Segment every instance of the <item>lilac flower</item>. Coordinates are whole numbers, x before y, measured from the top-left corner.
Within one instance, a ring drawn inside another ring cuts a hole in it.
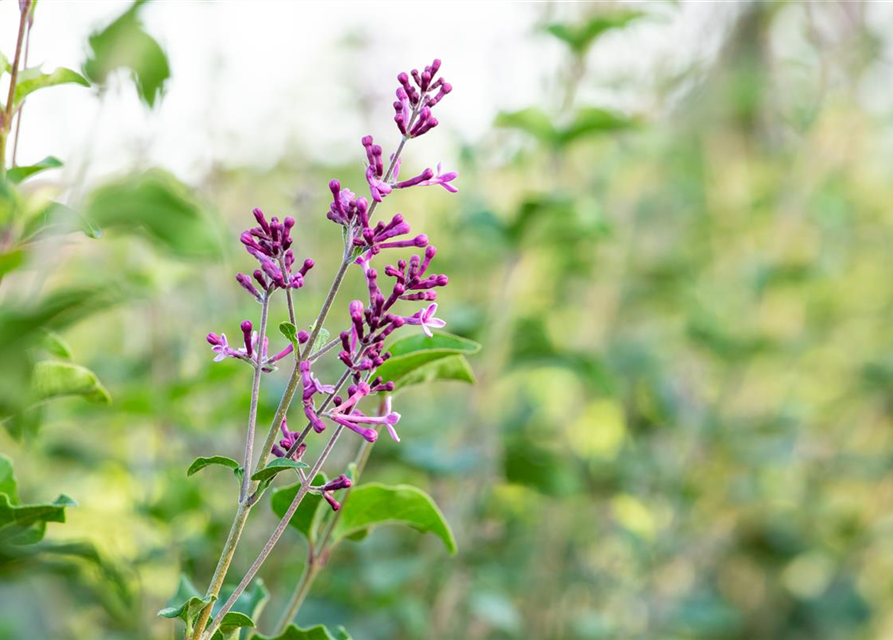
[[[424,333],[429,337],[433,337],[433,334],[429,328],[442,328],[447,324],[441,319],[434,317],[437,307],[437,303],[432,303],[426,308],[421,310],[412,316],[404,318],[405,322],[412,325],[420,325]]]
[[[455,193],[459,190],[449,183],[458,177],[458,173],[454,171],[448,172],[443,172],[441,168],[441,163],[438,162],[436,172],[429,168],[414,178],[394,184],[393,188],[401,189],[413,186],[427,186],[438,185],[443,186],[448,192]]]
[[[286,457],[287,453],[295,445],[300,434],[297,432],[292,432],[288,429],[287,422],[284,418],[280,425],[280,430],[283,436],[277,445],[273,444],[272,453],[277,457]],[[291,455],[291,459],[295,461],[300,461],[306,450],[306,444],[301,443]]]

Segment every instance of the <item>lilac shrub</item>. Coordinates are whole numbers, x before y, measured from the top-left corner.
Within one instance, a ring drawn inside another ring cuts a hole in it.
[[[407,142],[424,136],[439,125],[433,109],[453,88],[438,74],[441,62],[435,59],[429,67],[398,75],[394,120],[401,135],[397,148],[388,155],[370,134],[362,138],[369,198],[351,192],[337,179],[328,183],[332,198],[326,216],[342,228],[343,259],[323,304],[309,330],[298,330],[294,294],[302,288],[315,264],[311,258],[299,262],[293,250],[294,218],[267,217],[259,208],[253,212],[256,225],[240,234],[240,242],[258,264],[251,274],[238,273],[237,283],[262,306],[258,323],[245,319],[231,342],[223,332],[206,336],[217,361],[237,359],[253,369],[253,383],[238,509],[211,583],[195,614],[186,613],[187,636],[195,640],[211,638],[269,554],[307,493],[320,496],[337,512],[341,507],[335,493],[351,488],[352,480],[344,473],[321,485],[312,484],[345,429],[372,444],[384,428],[395,442],[400,442],[396,427],[402,416],[392,409],[393,382],[376,373],[391,356],[385,344],[396,332],[414,329],[430,336],[446,323],[437,316],[437,289],[448,285],[448,276],[431,271],[437,251],[425,233],[413,234],[409,222],[399,213],[376,220],[376,210],[394,190],[437,185],[454,194],[457,172],[427,168],[412,178],[400,181],[401,155]],[[212,604],[219,594],[249,512],[279,471],[288,470],[300,477],[300,489],[260,554],[229,598],[211,619]],[[266,439],[255,462],[253,455],[258,398],[263,375],[274,371],[288,361],[293,363],[293,370]],[[343,331],[326,343],[322,329],[342,281],[351,266],[362,274],[369,298],[351,301],[341,317]],[[272,300],[284,301],[290,321],[280,327],[287,341],[272,346],[267,326]],[[316,362],[328,354],[342,366],[342,374],[334,381],[321,381],[314,372]],[[303,461],[310,435],[331,434],[313,465]],[[293,398],[300,390],[302,429],[291,431],[288,415]],[[359,408],[364,400],[379,395],[378,410],[373,412]],[[399,255],[411,249],[408,260]]]

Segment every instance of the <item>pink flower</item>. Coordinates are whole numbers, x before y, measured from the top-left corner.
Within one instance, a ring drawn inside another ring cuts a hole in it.
[[[433,334],[429,328],[442,328],[447,324],[441,319],[434,317],[437,309],[437,303],[432,303],[426,308],[421,310],[412,316],[403,318],[407,324],[420,325],[424,333],[429,337],[433,337]]]

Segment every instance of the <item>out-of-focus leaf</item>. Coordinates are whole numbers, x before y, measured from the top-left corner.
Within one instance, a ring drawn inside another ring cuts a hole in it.
[[[309,493],[305,495],[290,521],[289,525],[298,531],[311,543],[315,542],[318,525],[322,514],[319,508],[324,499],[318,494]],[[273,490],[271,497],[271,507],[274,513],[280,518],[284,516],[300,488],[300,483]],[[328,480],[324,474],[318,474],[312,481],[313,485],[325,484]]]
[[[388,486],[376,483],[368,483],[352,489],[348,499],[343,506],[340,517],[332,535],[333,544],[346,537],[381,524],[403,524],[423,533],[430,532],[439,537],[452,555],[456,553],[456,543],[451,530],[442,513],[431,498],[418,488],[407,485]]]
[[[17,482],[15,476],[12,460],[0,452],[0,494],[5,494],[9,497],[11,504],[18,504]]]
[[[45,330],[41,346],[47,352],[57,357],[70,360],[72,357],[72,353],[68,344],[56,333],[49,330]]]
[[[595,16],[579,24],[557,23],[550,24],[545,27],[546,31],[565,43],[577,56],[583,55],[591,46],[599,36],[610,30],[624,27],[631,22],[647,15],[638,11],[617,11],[609,14]]]
[[[181,575],[177,591],[166,607],[160,610],[157,615],[166,618],[181,618],[186,624],[186,637],[191,634],[196,617],[205,606],[215,600],[215,596],[203,597],[185,575]]]
[[[207,466],[216,465],[227,467],[231,469],[237,477],[241,475],[242,469],[238,462],[230,458],[223,456],[213,456],[209,457],[199,457],[194,460],[187,471],[187,476],[191,476]]]
[[[220,249],[214,226],[188,187],[168,173],[158,170],[155,170],[133,175],[96,189],[89,197],[85,209],[87,216],[102,228],[114,229],[127,233],[142,231],[157,243],[179,256],[195,258],[204,258],[218,256]]]
[[[636,125],[636,120],[614,111],[600,108],[588,107],[579,110],[569,126],[561,130],[559,137],[560,142],[565,144],[590,135],[608,132],[615,132],[631,128]]]
[[[60,67],[49,73],[42,73],[39,68],[27,69],[20,72],[18,76],[13,103],[17,107],[30,94],[42,88],[64,84],[78,84],[89,88],[90,82],[80,74],[64,67]]]
[[[11,66],[5,54],[0,50],[0,75],[10,70]]]
[[[288,458],[276,458],[268,463],[264,468],[257,471],[253,474],[251,479],[257,481],[264,481],[271,480],[274,476],[283,471],[297,469],[309,468],[307,464],[302,462],[292,460]]]
[[[306,629],[302,629],[292,624],[282,633],[276,636],[263,636],[259,635],[255,636],[256,640],[351,640],[351,637],[343,627],[339,627],[333,635],[324,625],[317,625]]]
[[[102,233],[98,225],[83,214],[62,203],[50,201],[26,221],[22,235],[22,242],[30,242],[50,236],[74,232],[80,230],[87,236],[94,239],[101,237]]]
[[[66,396],[80,396],[89,401],[102,404],[111,404],[111,398],[108,392],[93,372],[86,368],[69,362],[51,361],[42,361],[35,365],[31,382],[31,386],[34,399],[39,401]]]
[[[516,112],[500,112],[497,116],[495,122],[496,126],[515,129],[526,132],[542,142],[552,144],[558,139],[559,135],[554,126],[551,119],[540,108],[530,107]]]
[[[138,14],[144,0],[138,0],[126,12],[104,29],[93,33],[89,38],[90,56],[84,66],[84,74],[98,85],[105,85],[111,73],[122,68],[129,70],[134,81],[140,99],[151,108],[163,93],[165,84],[170,76],[170,69],[166,54],[157,41],[146,32]]]
[[[17,497],[14,503],[12,497],[5,493],[0,493],[0,544],[24,545],[38,543],[43,537],[47,523],[51,522],[60,523],[65,523],[65,508],[77,506],[76,502],[62,493],[53,503],[44,503],[23,505],[18,503]]]
[[[8,170],[7,175],[8,180],[17,185],[27,178],[31,176],[50,169],[62,167],[63,163],[57,158],[53,156],[48,156],[34,165],[20,166],[16,166]]]
[[[432,337],[420,335],[403,338],[389,347],[392,356],[378,368],[377,373],[387,381],[393,381],[398,387],[409,379],[409,384],[417,384],[428,379],[436,379],[438,373],[442,373],[449,379],[460,379],[473,382],[473,377],[467,367],[467,362],[451,363],[441,371],[434,369],[427,372],[419,371],[438,360],[464,354],[473,354],[480,350],[480,345],[473,341],[449,334],[439,333]],[[408,378],[415,374],[415,379]]]
[[[325,327],[321,328],[312,348],[311,352],[317,351],[322,347],[329,341],[330,333]]]
[[[0,278],[7,274],[20,268],[24,263],[25,255],[26,255],[23,249],[14,249],[5,253],[0,253]]]

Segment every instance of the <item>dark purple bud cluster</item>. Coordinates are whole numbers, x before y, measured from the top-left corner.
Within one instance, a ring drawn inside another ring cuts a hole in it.
[[[331,494],[331,492],[352,487],[352,482],[344,473],[324,485],[311,487],[312,489],[320,493],[334,511],[340,510],[341,505]]]
[[[281,223],[276,216],[268,221],[260,209],[254,209],[253,213],[259,225],[243,232],[239,238],[248,252],[258,260],[260,267],[252,273],[254,280],[265,293],[275,288],[298,289],[302,287],[307,273],[314,265],[313,260],[307,259],[298,270],[294,272],[295,257],[291,247],[293,241],[290,234],[296,220],[287,216]],[[246,274],[238,274],[236,278],[240,285],[250,293],[259,301],[263,302],[263,296]]]
[[[383,249],[414,247],[425,247],[428,243],[428,237],[424,234],[419,234],[412,238],[400,240],[392,240],[394,238],[408,234],[411,230],[410,224],[399,213],[394,215],[388,223],[379,221],[374,228],[370,226],[367,217],[360,218],[363,225],[357,236],[353,238],[353,245],[364,250],[364,256],[357,261],[360,265],[370,260],[372,256],[376,255]]]
[[[368,204],[365,198],[356,196],[348,189],[342,189],[340,182],[336,178],[329,182],[330,191],[332,192],[333,198],[327,217],[331,220],[345,227],[349,227],[357,220],[367,219]]]
[[[273,445],[272,450],[273,455],[280,458],[285,457],[292,448],[296,444],[300,434],[299,432],[293,432],[288,429],[287,422],[284,418],[280,426],[280,430],[283,436],[277,445]],[[296,462],[301,460],[306,450],[306,444],[301,443],[295,449],[289,457]]]
[[[410,74],[400,73],[397,78],[400,85],[396,92],[397,99],[394,103],[395,115],[394,119],[401,133],[406,137],[417,137],[437,126],[438,122],[431,112],[432,108],[442,100],[452,90],[452,86],[442,78],[434,79],[441,65],[441,61],[436,58],[430,66],[426,66],[421,73],[416,69],[412,70],[410,79]]]

